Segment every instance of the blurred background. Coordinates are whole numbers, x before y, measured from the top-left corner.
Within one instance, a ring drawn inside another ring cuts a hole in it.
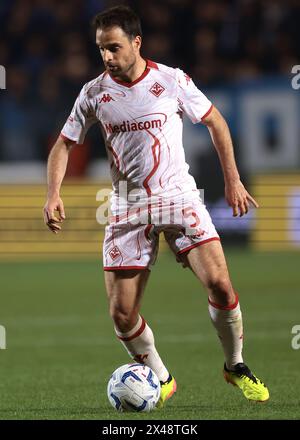
[[[0,419],[108,419],[125,418],[110,407],[106,395],[107,380],[114,369],[130,360],[116,339],[107,306],[101,261],[103,226],[96,223],[97,193],[102,187],[110,187],[109,171],[99,127],[90,129],[83,147],[73,148],[62,190],[67,217],[60,235],[51,234],[43,224],[42,210],[46,197],[46,160],[83,84],[99,75],[104,69],[90,29],[91,18],[106,7],[122,3],[130,5],[140,14],[144,33],[142,55],[155,61],[182,68],[221,111],[230,126],[241,178],[261,206],[241,218],[234,218],[224,199],[224,187],[221,169],[206,127],[185,121],[184,142],[186,157],[199,188],[204,189],[204,199],[222,239],[229,268],[235,288],[240,295],[244,318],[246,362],[270,388],[271,400],[267,405],[251,405],[234,389],[230,389],[221,376],[223,357],[207,313],[207,298],[197,279],[179,267],[162,242],[158,264],[154,267],[146,291],[142,312],[153,329],[158,349],[178,382],[178,394],[161,413],[152,413],[146,417],[170,419],[300,419],[299,337],[300,281],[299,265],[300,233],[300,0],[153,0],[149,1],[61,0],[0,0],[0,268],[1,290],[0,325]]]
[[[142,55],[155,61],[182,68],[221,111],[228,122],[234,142],[237,161],[242,178],[262,206],[259,211],[252,210],[244,219],[233,219],[223,197],[223,178],[219,163],[206,128],[186,121],[184,135],[186,157],[199,188],[204,188],[205,201],[225,243],[238,244],[250,243],[255,249],[300,249],[300,243],[300,127],[299,123],[300,91],[292,88],[292,67],[300,63],[300,5],[298,0],[220,0],[202,1],[182,0],[138,1],[78,0],[2,0],[0,6],[0,64],[6,68],[6,90],[0,90],[0,216],[6,227],[0,234],[3,255],[42,251],[47,253],[52,245],[43,248],[41,241],[53,240],[42,227],[40,212],[44,202],[47,156],[63,125],[83,84],[99,75],[103,67],[90,27],[91,18],[104,8],[123,3],[132,6],[141,17],[144,36]],[[95,222],[96,194],[102,183],[109,185],[109,169],[99,128],[95,125],[90,131],[83,146],[72,151],[64,187],[68,216],[73,219],[73,230],[67,224],[63,247],[64,251],[98,251],[99,233],[99,225]],[[81,239],[80,249],[67,246],[67,240],[74,241]],[[31,241],[30,250],[26,242]]]

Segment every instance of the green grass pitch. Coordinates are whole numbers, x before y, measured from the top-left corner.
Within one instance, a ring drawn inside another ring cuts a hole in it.
[[[250,404],[238,389],[225,383],[221,374],[223,358],[219,343],[208,316],[206,295],[199,283],[188,269],[182,269],[169,254],[160,255],[152,274],[144,296],[142,312],[155,334],[157,347],[163,360],[177,380],[179,390],[164,409],[147,414],[118,414],[110,405],[106,396],[106,385],[112,370],[129,361],[127,354],[115,336],[108,312],[100,260],[78,262],[0,263],[1,292],[0,324],[5,326],[7,334],[7,350],[0,350],[0,419],[157,419],[300,419],[300,350],[291,349],[292,327],[300,322],[300,284],[299,253],[270,254],[225,249],[226,255],[235,289],[239,292],[244,319],[244,360],[269,387],[271,400],[265,404]]]

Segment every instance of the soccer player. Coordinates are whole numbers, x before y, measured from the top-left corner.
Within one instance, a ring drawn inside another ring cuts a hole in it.
[[[247,214],[251,204],[258,208],[257,203],[247,191],[242,183],[236,166],[230,132],[224,119],[217,109],[182,70],[144,59],[140,53],[142,34],[139,18],[129,7],[117,6],[98,14],[94,19],[96,42],[106,70],[96,78],[83,86],[71,113],[50,153],[48,161],[48,197],[44,209],[44,219],[51,232],[58,233],[65,218],[63,202],[60,197],[60,189],[66,169],[69,151],[73,145],[82,143],[89,128],[96,123],[100,125],[105,142],[111,169],[113,192],[111,203],[113,216],[106,227],[103,254],[106,288],[109,301],[109,307],[116,334],[132,358],[151,367],[158,376],[161,383],[161,394],[158,406],[162,406],[176,391],[176,382],[162,360],[156,348],[152,330],[139,312],[143,293],[158,250],[159,233],[163,233],[168,244],[180,262],[191,269],[208,293],[208,310],[223,349],[225,359],[223,373],[226,381],[239,387],[247,399],[255,401],[266,401],[269,397],[268,389],[245,364],[242,356],[243,334],[242,317],[238,295],[232,285],[219,236],[201,199],[193,177],[189,174],[182,143],[182,115],[187,115],[193,123],[201,122],[207,126],[221,163],[225,184],[225,197],[235,216]],[[122,191],[125,182],[127,191],[125,199]]]

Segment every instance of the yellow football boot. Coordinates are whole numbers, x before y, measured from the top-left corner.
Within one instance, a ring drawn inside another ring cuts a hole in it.
[[[162,408],[167,400],[176,392],[177,386],[176,382],[174,377],[170,375],[168,380],[166,382],[162,383],[161,384],[161,390],[160,397],[156,405],[157,408]]]
[[[244,363],[237,363],[235,367],[234,371],[228,369],[224,363],[224,369],[223,371],[224,377],[227,382],[240,388],[244,395],[249,401],[262,402],[266,402],[269,398],[269,393],[268,389],[265,384],[260,381],[250,370]]]

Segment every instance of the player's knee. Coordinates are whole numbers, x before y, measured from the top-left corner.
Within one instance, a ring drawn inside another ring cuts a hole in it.
[[[208,279],[207,284],[208,289],[214,291],[212,292],[217,292],[225,294],[228,290],[229,286],[231,286],[231,284],[229,278],[221,275],[217,274],[212,276]]]
[[[135,323],[134,321],[135,319],[134,313],[131,310],[127,309],[122,309],[114,307],[110,309],[110,314],[116,328],[123,332],[129,331],[130,330],[134,327]]]
[[[221,275],[210,278],[207,284],[210,294],[215,301],[221,305],[225,306],[230,305],[233,301],[234,295],[231,283],[229,278]]]

